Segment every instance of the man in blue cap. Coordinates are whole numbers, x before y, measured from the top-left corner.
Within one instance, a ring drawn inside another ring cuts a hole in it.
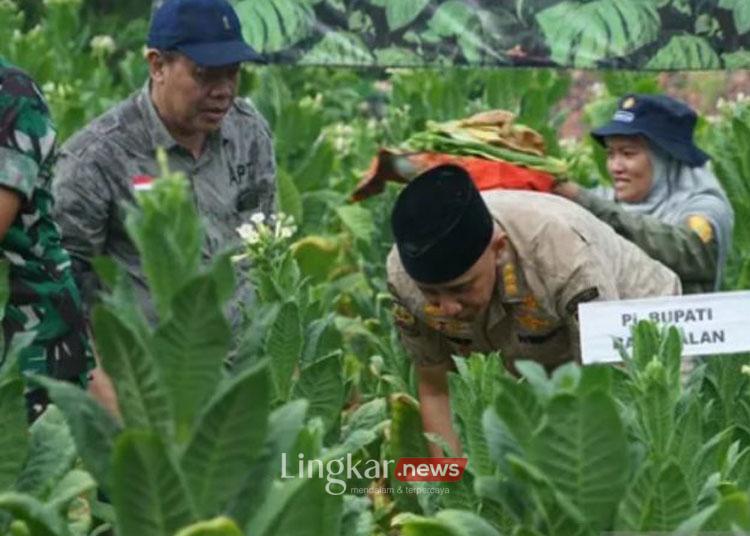
[[[149,188],[158,173],[157,148],[165,149],[171,171],[181,171],[190,182],[195,202],[203,221],[206,237],[203,249],[204,259],[240,245],[236,228],[256,213],[270,214],[274,209],[276,168],[271,133],[265,120],[247,99],[235,98],[241,62],[262,62],[262,58],[243,40],[239,19],[227,0],[166,0],[154,14],[149,31],[146,56],[150,76],[143,88],[89,124],[62,146],[53,188],[56,201],[54,216],[61,229],[64,247],[70,252],[74,276],[88,312],[100,286],[91,264],[92,257],[110,255],[128,271],[144,313],[153,324],[158,320],[136,250],[126,233],[122,204],[133,202],[135,191]],[[230,304],[229,315],[235,334],[241,325],[243,307],[250,300],[251,292],[247,279],[238,279],[244,282],[237,290]],[[114,392],[106,375],[98,367],[92,374],[92,390],[111,408],[116,408]]]
[[[69,140],[62,148],[54,186],[56,220],[62,229],[64,246],[71,252],[75,276],[87,305],[91,304],[98,286],[90,261],[97,255],[110,255],[127,269],[134,282],[138,297],[148,318],[155,322],[156,314],[146,289],[146,282],[135,247],[126,235],[122,203],[132,202],[136,191],[149,188],[159,171],[156,156],[158,147],[165,149],[171,171],[181,171],[190,182],[197,208],[204,222],[206,234],[203,252],[206,259],[240,244],[236,228],[256,213],[270,214],[274,208],[275,186],[275,164],[272,140],[268,125],[249,100],[236,97],[241,62],[262,62],[262,57],[244,41],[237,14],[227,0],[168,0],[154,13],[148,37],[146,58],[149,66],[149,79],[142,89],[95,120]],[[238,327],[241,319],[241,305],[249,295],[249,288],[239,289],[229,313],[234,327]]]

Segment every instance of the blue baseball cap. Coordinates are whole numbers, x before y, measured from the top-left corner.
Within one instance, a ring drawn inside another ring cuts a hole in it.
[[[665,95],[627,94],[619,100],[617,109],[611,121],[591,132],[592,137],[604,146],[606,137],[620,135],[641,135],[674,158],[692,167],[703,166],[710,157],[693,143],[693,135],[697,119],[696,113],[686,104]]]
[[[227,65],[247,61],[265,64],[265,59],[243,40],[240,22],[234,8],[225,0],[167,0],[153,15],[149,32],[147,46],[162,50],[176,50],[184,54],[199,65],[209,67]]]

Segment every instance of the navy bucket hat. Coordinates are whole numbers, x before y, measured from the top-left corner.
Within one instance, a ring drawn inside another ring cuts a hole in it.
[[[167,0],[153,15],[149,32],[147,46],[163,50],[176,50],[184,54],[201,66],[212,67],[232,64],[247,61],[265,64],[265,59],[248,45],[243,38],[240,22],[234,8],[225,0]]]
[[[692,167],[701,167],[709,159],[708,155],[694,144],[693,135],[697,119],[696,113],[686,104],[665,95],[628,94],[620,99],[617,110],[610,122],[591,132],[592,137],[604,146],[606,137],[620,135],[630,136],[641,135],[674,158]]]

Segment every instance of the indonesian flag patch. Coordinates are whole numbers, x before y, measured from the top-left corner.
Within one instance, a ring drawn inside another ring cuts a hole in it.
[[[144,191],[151,190],[153,186],[154,178],[150,176],[146,175],[137,175],[132,177],[132,183],[133,187],[136,192],[140,192]]]

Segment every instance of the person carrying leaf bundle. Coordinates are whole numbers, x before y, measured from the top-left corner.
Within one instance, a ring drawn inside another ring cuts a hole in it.
[[[356,187],[351,197],[352,202],[358,202],[383,191],[387,181],[405,184],[421,173],[443,164],[457,165],[465,169],[479,190],[502,189],[526,190],[550,192],[556,183],[555,174],[563,173],[567,168],[562,161],[545,155],[544,139],[539,133],[528,127],[514,123],[515,115],[505,110],[489,110],[464,119],[442,123],[429,123],[426,131],[415,134],[397,150],[380,149],[363,178]]]
[[[731,241],[734,215],[726,195],[710,168],[708,156],[694,144],[693,136],[697,115],[690,107],[668,96],[631,94],[621,97],[612,120],[590,134],[607,149],[607,167],[613,181],[613,188],[599,188],[587,190],[572,182],[560,182],[552,192],[574,201],[608,224],[619,234],[636,244],[653,258],[663,263],[679,275],[685,293],[710,292],[719,288]]]
[[[479,193],[465,169],[457,166],[445,165],[431,169],[412,180],[401,192],[390,216],[395,243],[387,259],[388,286],[394,300],[393,314],[403,345],[414,361],[419,377],[419,394],[425,431],[441,434],[458,453],[458,439],[451,428],[446,374],[453,367],[452,355],[500,351],[506,366],[513,372],[515,360],[534,360],[549,369],[580,358],[577,309],[579,303],[597,300],[612,300],[680,294],[679,277],[581,207],[557,196],[536,192],[497,190]]]
[[[0,357],[0,366],[4,362],[15,337],[30,336],[30,345],[20,349],[18,357],[21,370],[71,382],[86,387],[87,373],[95,365],[87,334],[80,296],[72,274],[70,257],[61,244],[60,234],[50,214],[53,201],[50,192],[50,184],[56,153],[56,131],[40,89],[29,76],[0,58],[0,251],[9,268],[9,294],[2,321],[4,348]],[[49,401],[44,389],[27,389],[26,396],[29,420],[33,420],[42,413]]]

